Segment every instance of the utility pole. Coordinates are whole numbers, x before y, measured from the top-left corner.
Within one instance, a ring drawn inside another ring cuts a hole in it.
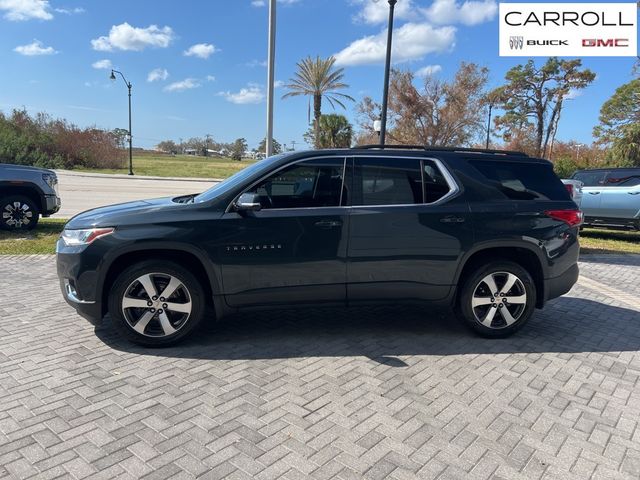
[[[267,100],[267,123],[266,146],[266,157],[273,155],[273,113],[274,99],[275,57],[276,23],[276,0],[269,0],[269,26],[268,61]]]
[[[183,139],[181,136],[179,139],[179,144],[180,154],[182,154],[184,153],[183,144]]]
[[[381,118],[380,146],[385,146],[387,120],[388,98],[389,88],[392,47],[393,26],[394,20],[394,10],[397,0],[388,0],[389,6],[389,14],[387,38],[387,46],[385,67],[384,84]]]
[[[292,150],[295,151],[295,146],[297,142],[294,140],[291,141],[292,146]]]
[[[212,135],[208,134],[205,137],[206,141],[205,148],[205,157],[208,157],[209,145],[210,140]]]

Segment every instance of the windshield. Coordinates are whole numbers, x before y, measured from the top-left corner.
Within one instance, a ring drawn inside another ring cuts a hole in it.
[[[200,203],[209,201],[232,190],[243,183],[246,180],[255,174],[263,170],[267,170],[273,163],[286,155],[285,153],[273,156],[257,162],[241,170],[225,180],[217,184],[194,198],[194,203]]]

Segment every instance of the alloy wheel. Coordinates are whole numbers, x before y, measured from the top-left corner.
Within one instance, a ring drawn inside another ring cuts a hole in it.
[[[28,225],[32,222],[33,212],[28,204],[18,201],[14,201],[6,204],[2,211],[2,218],[4,223],[9,227],[18,229]]]
[[[488,328],[497,329],[506,328],[518,321],[526,309],[527,299],[526,290],[522,281],[515,274],[507,272],[495,272],[485,276],[477,285],[472,296],[472,308],[476,321]]]
[[[190,293],[182,281],[172,275],[161,273],[149,273],[136,278],[127,288],[121,302],[123,314],[129,326],[139,334],[150,337],[165,337],[174,334],[186,324],[190,317],[193,307]]]

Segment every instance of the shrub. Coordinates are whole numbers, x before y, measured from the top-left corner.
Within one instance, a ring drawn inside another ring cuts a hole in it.
[[[31,117],[25,110],[14,110],[10,116],[0,113],[0,162],[29,165],[50,168],[72,168],[77,167],[100,168],[124,168],[126,156],[124,151],[118,147],[118,139],[114,133],[93,127],[82,129],[62,119],[53,119],[43,112]]]

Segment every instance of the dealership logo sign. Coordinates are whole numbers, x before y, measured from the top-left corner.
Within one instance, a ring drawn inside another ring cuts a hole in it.
[[[500,3],[500,21],[499,46],[500,56],[637,56],[637,3]]]
[[[512,50],[517,49],[522,49],[524,45],[524,37],[522,36],[511,36],[510,39],[510,47]]]

